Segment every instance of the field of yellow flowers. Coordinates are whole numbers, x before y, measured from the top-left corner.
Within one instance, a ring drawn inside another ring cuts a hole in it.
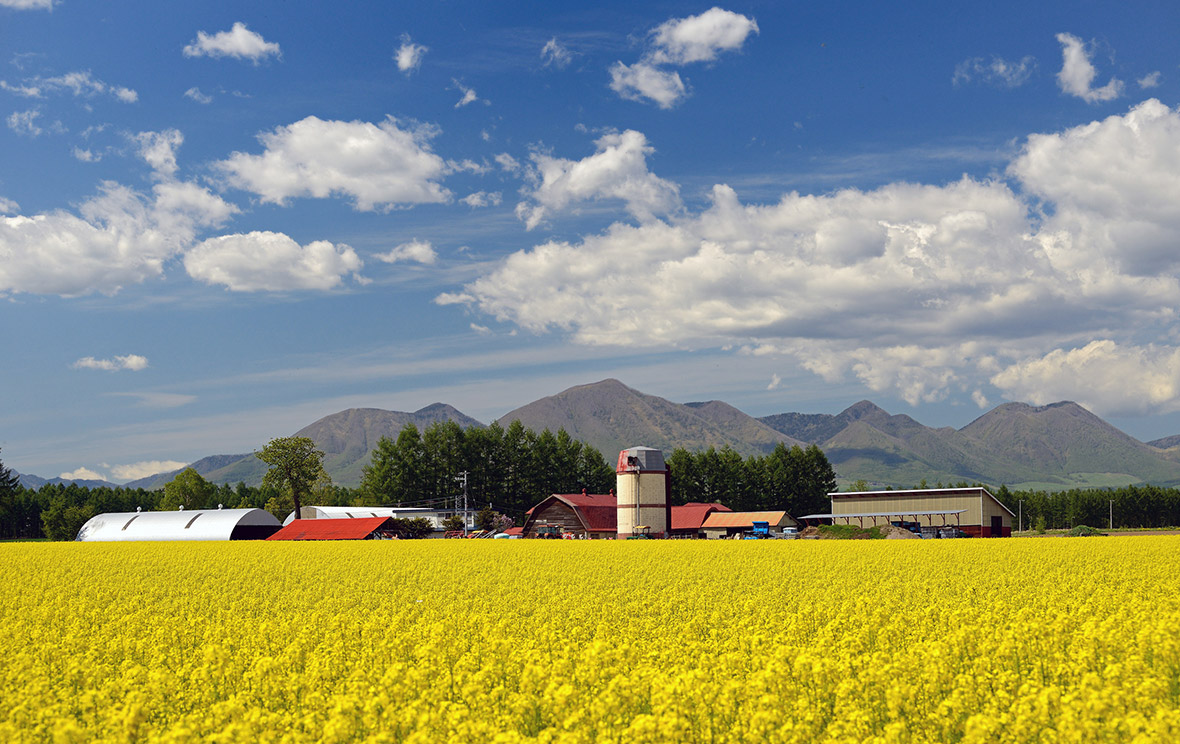
[[[703,542],[432,541],[347,543],[105,543],[0,545],[0,740],[10,742],[74,741],[685,742],[933,741],[1006,742],[1180,741],[1180,536],[1075,539],[833,542]]]

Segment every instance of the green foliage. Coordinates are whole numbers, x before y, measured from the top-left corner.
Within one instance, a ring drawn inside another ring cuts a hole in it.
[[[73,541],[81,528],[95,513],[85,505],[72,505],[63,499],[54,501],[41,515],[45,535],[51,540],[60,541]]]
[[[815,444],[804,449],[797,446],[788,448],[780,442],[768,456],[744,458],[726,446],[719,451],[713,448],[695,454],[678,447],[668,460],[671,473],[672,504],[692,502],[718,502],[738,511],[765,510],[784,510],[794,515],[829,511],[828,494],[836,490],[835,472],[821,450]]]
[[[464,528],[463,518],[459,515],[453,515],[441,521],[442,528],[446,531],[462,531]]]
[[[1042,535],[1047,533],[1046,519],[1044,515],[1042,513],[1036,517],[1034,524],[1034,528],[1037,533]]]
[[[323,452],[316,449],[314,441],[306,437],[274,438],[255,456],[270,466],[263,479],[263,488],[273,488],[282,495],[275,497],[274,509],[280,507],[279,500],[286,496],[290,496],[292,508],[298,519],[300,509],[305,499],[312,494],[313,488],[330,485],[330,479],[323,467]],[[273,512],[272,505],[268,500],[267,508]]]
[[[164,496],[160,502],[160,510],[174,510],[183,506],[186,509],[200,509],[216,506],[217,486],[204,479],[196,470],[190,467],[183,470],[164,486]]]
[[[1084,525],[1078,525],[1070,530],[1066,536],[1073,537],[1102,536],[1106,536],[1106,534],[1094,528]]]
[[[614,485],[614,473],[597,450],[571,438],[566,431],[534,433],[515,420],[506,429],[495,422],[490,427],[463,429],[453,422],[438,422],[422,432],[409,423],[398,434],[396,441],[383,437],[374,449],[370,464],[365,467],[359,493],[365,505],[400,505],[408,503],[452,503],[463,490],[458,480],[460,473],[467,472],[469,502],[485,505],[515,518],[522,518],[526,510],[552,493],[577,493],[584,489],[592,493],[604,493]]]
[[[1039,531],[1043,528],[1067,530],[1081,524],[1108,524],[1113,512],[1113,528],[1159,528],[1180,526],[1180,490],[1148,485],[1136,485],[1110,489],[1072,489],[1064,491],[1035,491],[1001,489],[992,493],[1014,512],[1022,508],[1025,521]]]
[[[821,525],[818,529],[820,538],[831,539],[885,539],[879,527],[862,528],[856,525],[833,524],[835,525]]]
[[[430,521],[424,518],[419,517],[410,519],[396,518],[391,518],[395,531],[399,532],[403,537],[411,539],[421,539],[430,535],[433,531],[433,526]]]

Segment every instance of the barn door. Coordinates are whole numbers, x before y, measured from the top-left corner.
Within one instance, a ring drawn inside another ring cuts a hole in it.
[[[1002,516],[991,516],[991,537],[1003,537],[1003,530],[1002,525],[1003,521]]]

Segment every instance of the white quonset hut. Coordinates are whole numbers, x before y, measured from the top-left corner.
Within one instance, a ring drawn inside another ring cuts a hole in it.
[[[616,472],[617,516],[617,539],[625,539],[636,533],[636,527],[645,527],[647,534],[653,537],[666,537],[672,524],[668,497],[670,490],[670,472],[660,450],[647,447],[633,447],[620,451]]]
[[[264,509],[226,509],[159,511],[99,514],[87,521],[78,532],[76,541],[204,541],[259,540],[267,538],[281,527],[278,519]]]

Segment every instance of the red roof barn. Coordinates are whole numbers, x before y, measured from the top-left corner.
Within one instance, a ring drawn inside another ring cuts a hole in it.
[[[578,538],[614,538],[616,530],[616,499],[614,494],[553,494],[528,511],[523,530],[523,537],[559,537],[563,534],[572,534]]]
[[[689,502],[683,505],[671,506],[671,536],[697,537],[707,517],[716,512],[732,512],[729,508],[719,503]]]
[[[307,519],[296,519],[266,539],[270,540],[350,540],[381,539],[395,536],[392,519],[387,517],[365,517],[367,518]]]

